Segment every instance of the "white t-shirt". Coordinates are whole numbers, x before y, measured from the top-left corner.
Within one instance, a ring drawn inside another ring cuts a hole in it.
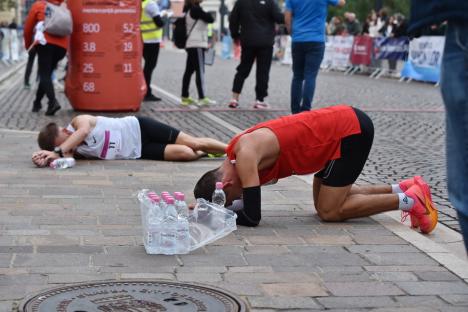
[[[140,126],[137,118],[132,116],[121,118],[111,118],[99,116],[97,118],[96,125],[85,139],[83,143],[77,147],[76,152],[85,157],[90,158],[96,158],[109,160],[116,159],[136,159],[141,157],[141,151],[142,147]],[[69,124],[67,130],[75,133],[75,129]]]
[[[161,14],[161,11],[157,3],[153,0],[154,1],[149,1],[145,8],[145,14],[151,18],[153,18]],[[157,43],[161,42],[161,39],[153,39],[151,40],[146,40],[143,42],[148,43]]]

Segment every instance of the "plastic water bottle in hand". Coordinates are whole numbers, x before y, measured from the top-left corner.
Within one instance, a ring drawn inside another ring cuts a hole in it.
[[[216,188],[212,196],[212,202],[222,207],[224,207],[226,200],[226,196],[223,190],[223,183],[221,182],[216,182]]]
[[[54,169],[64,169],[73,167],[76,163],[75,159],[71,157],[66,157],[68,158],[60,158],[56,159],[50,163],[50,167]]]

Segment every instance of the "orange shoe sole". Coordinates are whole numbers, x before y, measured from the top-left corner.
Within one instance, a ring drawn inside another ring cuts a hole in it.
[[[426,227],[422,228],[420,227],[421,232],[427,234],[428,234],[433,231],[436,226],[438,222],[438,211],[434,204],[433,204],[429,186],[428,185],[421,177],[417,176],[416,178],[415,176],[415,182],[422,190],[424,195],[424,199],[423,199],[426,212],[425,214],[428,215],[431,221],[430,226],[426,228]]]

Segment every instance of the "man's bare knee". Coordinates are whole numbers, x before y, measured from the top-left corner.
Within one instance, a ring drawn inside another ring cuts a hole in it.
[[[325,222],[339,222],[343,221],[343,219],[340,214],[338,209],[331,210],[327,210],[323,211],[324,210],[317,209],[317,213],[320,219]]]

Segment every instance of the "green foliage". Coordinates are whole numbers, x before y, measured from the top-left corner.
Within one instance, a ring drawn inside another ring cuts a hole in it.
[[[348,12],[347,11],[356,13],[359,21],[363,22],[372,9],[375,9],[376,3],[378,1],[372,0],[347,0],[346,5],[342,8],[330,7],[328,17],[330,18],[337,15],[339,16],[343,16],[344,12]],[[409,15],[410,0],[383,0],[384,7],[388,8],[390,14],[397,13],[401,13],[406,16],[410,16]]]

